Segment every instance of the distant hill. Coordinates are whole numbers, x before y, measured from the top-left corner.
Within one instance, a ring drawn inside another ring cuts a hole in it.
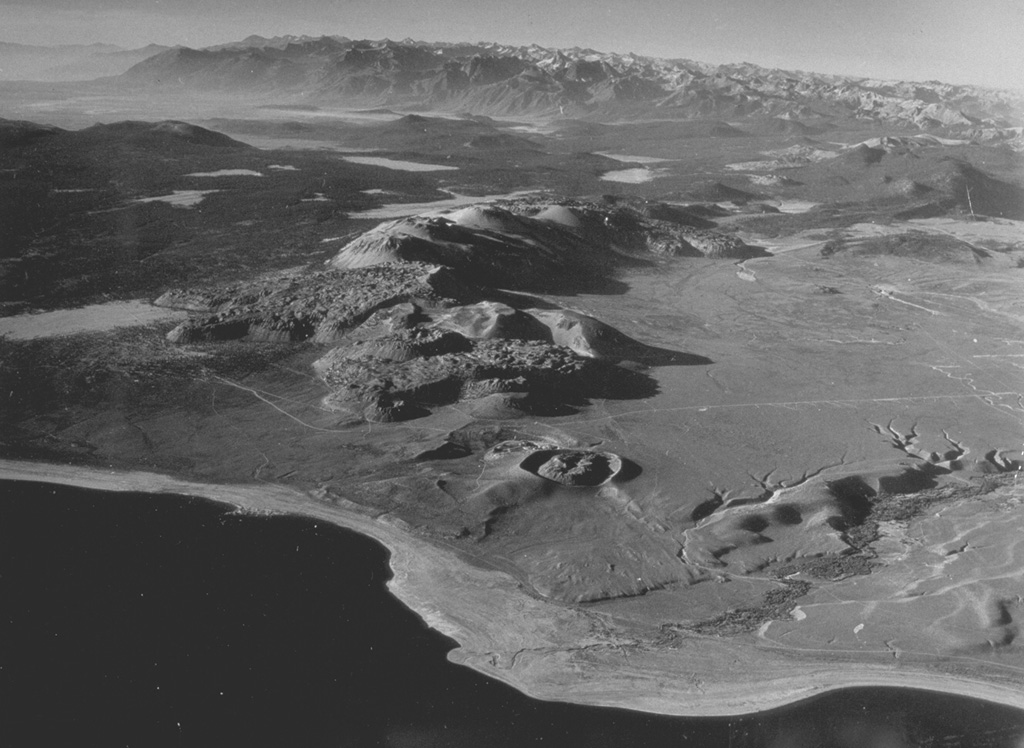
[[[493,115],[542,115],[587,118],[632,117],[755,121],[775,132],[805,133],[824,123],[849,121],[940,131],[1010,127],[1024,122],[1024,94],[936,82],[908,83],[769,69],[750,64],[712,65],[686,60],[671,60],[582,49],[550,49],[537,46],[516,47],[490,43],[470,44],[352,40],[342,37],[256,37],[205,49],[175,48],[150,57],[129,69],[121,79],[127,84],[287,97],[295,101],[340,103],[368,107],[399,107]]]
[[[160,52],[167,51],[170,47],[153,44],[137,49],[125,49],[114,45],[102,44],[80,45],[38,46],[6,42],[0,42],[0,80],[32,80],[52,82],[61,81],[80,81],[120,75],[137,63]]]
[[[251,146],[218,132],[184,122],[171,120],[153,122],[145,121],[123,121],[106,124],[100,123],[84,129],[73,131],[26,121],[0,119],[0,148],[19,148],[52,140],[51,146],[58,149],[69,149],[81,153],[94,149],[126,146],[166,152],[190,151],[199,148],[224,148],[247,149]]]
[[[4,119],[0,117],[0,149],[23,147],[66,131],[56,127],[25,121]]]
[[[79,147],[86,147],[97,144],[118,144],[160,150],[178,152],[210,147],[217,148],[251,148],[248,145],[223,134],[195,125],[179,121],[168,120],[156,122],[124,121],[107,124],[99,124],[71,133],[70,137],[76,139]]]

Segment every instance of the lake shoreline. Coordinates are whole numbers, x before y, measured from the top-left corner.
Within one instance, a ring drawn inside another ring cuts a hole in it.
[[[108,491],[191,496],[232,505],[244,512],[301,516],[331,522],[374,539],[388,549],[393,576],[387,588],[431,627],[460,644],[447,657],[539,699],[687,717],[737,716],[773,710],[832,691],[865,686],[902,687],[964,696],[1024,709],[1024,696],[1008,676],[1005,686],[941,671],[938,664],[912,660],[897,666],[851,661],[818,662],[811,653],[785,652],[757,645],[755,637],[693,637],[666,651],[646,647],[641,640],[599,631],[603,617],[526,595],[517,581],[503,572],[452,560],[457,554],[408,533],[384,516],[373,517],[344,502],[329,503],[291,487],[269,484],[247,486],[198,483],[155,473],[115,471],[0,459],[0,480],[61,484]],[[956,664],[944,663],[952,672]]]

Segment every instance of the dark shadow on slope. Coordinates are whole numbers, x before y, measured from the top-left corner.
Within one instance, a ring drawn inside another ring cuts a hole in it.
[[[584,396],[588,398],[592,397],[619,400],[640,399],[652,397],[661,392],[656,380],[641,372],[601,361],[595,361],[596,366],[589,369],[584,376]]]
[[[997,179],[984,172],[967,162],[949,159],[932,179],[932,184],[947,195],[950,207],[957,207],[966,212],[979,215],[1017,219],[1024,219],[1024,190],[1020,186]]]
[[[720,181],[705,181],[690,189],[686,194],[689,199],[701,202],[733,202],[739,204],[744,204],[752,200],[765,199],[765,195],[756,193],[730,186]]]
[[[710,365],[715,362],[706,356],[651,346],[645,346],[646,350],[631,358],[650,367],[681,366],[701,366]]]
[[[841,512],[841,518],[837,517],[829,523],[835,529],[844,532],[849,529],[861,525],[871,513],[872,501],[877,492],[869,486],[862,477],[854,475],[826,483],[826,487],[836,500]]]
[[[991,257],[989,252],[951,236],[939,235],[922,231],[913,230],[902,233],[868,238],[851,244],[848,249],[851,254],[865,256],[890,256],[909,257],[920,260],[947,263],[979,263]]]
[[[927,202],[892,214],[895,219],[901,220],[922,219],[938,217],[946,215],[947,210],[938,203],[934,202]]]
[[[690,517],[693,522],[697,523],[710,516],[723,505],[723,498],[717,494],[711,498],[703,502],[692,510]]]
[[[916,493],[927,489],[934,488],[937,484],[933,476],[923,469],[910,468],[897,475],[880,477],[878,481],[879,493],[886,494],[907,494]]]

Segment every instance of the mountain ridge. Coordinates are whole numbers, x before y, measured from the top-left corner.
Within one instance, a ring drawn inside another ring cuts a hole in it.
[[[717,65],[684,59],[665,59],[640,55],[490,43],[353,40],[339,36],[285,37],[249,37],[241,42],[200,49],[177,47],[140,61],[118,79],[127,84],[255,93],[313,101],[364,106],[390,106],[504,116],[521,115],[617,118],[641,117],[750,119],[780,117],[812,121],[855,120],[937,131],[984,127],[1005,128],[1024,123],[1024,93],[961,84],[893,81],[771,69],[745,62]]]
[[[50,82],[63,81],[83,81],[122,74],[133,65],[153,55],[170,49],[170,47],[152,43],[142,47],[129,49],[117,45],[101,43],[85,44],[70,44],[47,46],[25,44],[0,40],[0,80],[34,80]]]

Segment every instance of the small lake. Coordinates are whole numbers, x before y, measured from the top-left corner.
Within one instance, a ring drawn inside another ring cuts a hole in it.
[[[291,137],[268,135],[259,135],[244,133],[236,133],[226,128],[223,132],[238,140],[261,150],[275,150],[326,151],[345,153],[371,153],[380,150],[375,148],[354,148],[336,140]]]
[[[620,162],[645,164],[662,163],[672,161],[670,159],[646,156],[639,156],[620,154],[605,152],[595,152],[596,155],[600,155]]]
[[[774,204],[781,213],[794,214],[805,213],[821,204],[820,203],[808,201],[792,199],[783,199],[775,201],[769,202],[769,204]]]
[[[150,324],[156,322],[188,318],[188,313],[159,307],[140,300],[90,305],[78,308],[23,314],[7,317],[0,317],[0,335],[17,340],[22,340],[80,333],[107,331],[116,328]]]
[[[222,169],[217,171],[207,172],[195,172],[183,175],[187,177],[217,177],[240,176],[247,176],[260,177],[265,176],[261,173],[253,170],[245,169]]]
[[[348,214],[348,218],[373,219],[386,219],[397,218],[424,213],[434,213],[477,203],[506,199],[513,199],[538,193],[534,191],[520,191],[509,193],[475,196],[469,196],[447,191],[452,197],[433,201],[417,203],[389,203],[376,208],[355,212]],[[366,190],[366,194],[371,194],[371,190]]]
[[[402,118],[401,114],[385,110],[359,110],[337,109],[314,107],[284,107],[265,108],[261,109],[261,118],[276,118],[274,113],[279,113],[283,117],[302,117],[312,119],[328,119],[355,124],[376,123],[390,122]]]
[[[383,157],[361,156],[344,156],[343,160],[357,164],[379,166],[388,169],[415,172],[450,171],[458,170],[458,167],[445,165],[430,164],[392,159]]]
[[[171,205],[172,207],[185,209],[194,207],[203,201],[208,194],[213,194],[220,190],[174,190],[171,194],[144,198],[138,198],[131,201],[133,203],[140,203],[163,202]]]
[[[600,180],[605,181],[630,184],[639,184],[649,182],[662,175],[660,170],[641,167],[642,168],[635,168],[610,171],[603,174],[599,177]]]
[[[101,492],[54,485],[0,482],[0,672],[5,716],[0,722],[1,745],[396,747],[579,747],[809,748],[1018,747],[1024,733],[1024,712],[958,697],[895,689],[848,689],[785,709],[744,718],[690,719],[538,701],[445,659],[453,645],[387,592],[387,550],[372,540],[321,521],[237,514],[224,505],[183,497]]]

